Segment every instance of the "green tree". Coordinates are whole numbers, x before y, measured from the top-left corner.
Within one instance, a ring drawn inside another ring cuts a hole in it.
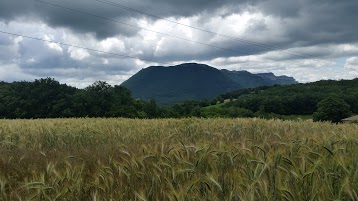
[[[225,99],[221,97],[219,97],[218,100],[221,104],[225,102]],[[230,101],[232,101],[232,98],[230,98]]]
[[[134,100],[132,97],[131,92],[130,90],[122,86],[115,85],[112,90],[112,94],[113,98],[112,99],[110,111],[108,111],[109,116],[112,117],[123,117],[134,118],[138,117],[137,111],[135,107]]]
[[[219,99],[218,98],[214,98],[211,102],[211,105],[216,105],[218,103]]]
[[[86,93],[86,97],[89,107],[90,105],[89,111],[87,111],[89,116],[92,117],[108,117],[108,113],[110,110],[113,100],[113,87],[106,82],[104,81],[96,81],[95,83],[85,89]]]
[[[155,100],[152,99],[148,101],[144,100],[136,100],[136,106],[137,110],[139,113],[139,118],[158,118],[161,116],[161,112],[160,107],[156,104]]]
[[[330,121],[334,123],[342,122],[340,121],[345,118],[350,116],[351,112],[350,110],[350,106],[343,100],[337,97],[328,97],[319,102],[317,111],[313,114],[313,120],[316,121]]]

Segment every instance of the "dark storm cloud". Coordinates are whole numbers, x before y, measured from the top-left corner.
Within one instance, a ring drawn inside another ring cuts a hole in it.
[[[40,20],[52,27],[63,27],[68,28],[79,33],[94,33],[99,38],[103,38],[119,34],[128,35],[132,35],[137,33],[138,29],[132,28],[127,26],[104,20],[99,18],[53,6],[51,5],[31,0],[5,0],[0,2],[0,18],[6,22],[15,20],[28,21]],[[81,10],[91,14],[113,19],[120,19],[125,22],[128,21],[129,14],[127,15],[117,11],[112,7],[108,7],[106,8],[94,1],[57,1],[50,0],[45,2],[47,2],[78,10]]]
[[[151,0],[144,1],[136,0],[129,0],[119,1],[111,0],[118,3],[160,16],[167,17],[177,17],[200,16],[202,21],[210,20],[213,14],[220,14],[224,15],[245,10],[262,12],[266,15],[279,18],[285,25],[282,30],[289,39],[286,44],[277,44],[273,41],[266,41],[274,45],[279,45],[283,48],[295,42],[296,45],[305,46],[323,43],[340,43],[345,42],[358,41],[358,26],[353,26],[358,18],[358,1],[352,0],[337,1],[333,0],[257,0],[253,1],[245,0]],[[50,26],[55,27],[65,27],[80,33],[94,33],[99,38],[104,38],[120,34],[127,36],[133,36],[137,34],[140,29],[98,18],[56,7],[32,0],[2,0],[0,3],[0,18],[6,21],[10,21],[23,16],[22,20],[35,19],[39,19],[45,22]],[[94,0],[78,0],[74,1],[66,0],[43,0],[46,2],[84,11],[96,15],[101,16],[134,25],[136,25],[135,19],[143,18],[148,16],[143,15],[116,7],[112,5],[107,5]],[[267,28],[265,22],[257,22],[248,30],[254,34],[259,34],[263,29]],[[219,10],[223,11],[220,13],[215,13]]]
[[[0,18],[6,21],[22,18],[21,20],[29,20],[39,19],[45,22],[50,26],[55,27],[65,27],[81,33],[95,33],[98,38],[104,38],[120,34],[130,36],[137,33],[139,29],[92,16],[47,4],[39,1],[31,0],[2,0],[0,3]],[[236,0],[227,0],[223,1],[215,0],[198,0],[194,1],[188,0],[179,1],[173,0],[155,0],[143,1],[135,0],[127,1],[120,1],[121,4],[161,16],[166,17],[183,17],[197,15],[204,12],[211,12],[221,8],[233,8],[233,5],[239,5],[249,0],[234,1]],[[135,24],[130,19],[140,19],[148,16],[143,15],[116,7],[112,5],[104,4],[95,0],[78,0],[74,1],[64,0],[42,0],[46,2],[77,10],[80,10],[90,14],[99,16],[130,24]],[[148,17],[152,20],[157,19]],[[227,9],[228,13],[231,10]]]
[[[285,25],[286,30],[283,30],[292,41],[299,42],[304,46],[326,43],[334,44],[356,42],[358,41],[358,34],[357,36],[358,26],[354,25],[358,18],[358,1],[354,0],[334,1],[336,0],[284,0],[286,1],[278,0],[269,0],[257,4],[257,9],[263,12],[267,15],[271,15],[280,18]]]
[[[252,69],[284,70],[297,73],[283,63],[278,66],[277,62],[281,62],[311,58],[355,58],[347,61],[347,69],[352,69],[357,60],[358,27],[356,23],[358,16],[358,0],[144,0],[110,0],[118,3],[159,16],[183,20],[185,24],[243,39],[248,42],[221,37],[167,22],[99,2],[95,0],[42,0],[50,3],[60,5],[136,26],[142,26],[152,30],[188,39],[184,41],[160,34],[155,34],[133,27],[56,7],[33,0],[0,0],[0,30],[42,38],[47,36],[56,41],[118,53],[160,62],[173,63],[194,61],[209,63],[214,60],[223,61],[235,69],[239,65],[245,65]],[[14,37],[0,35],[0,72],[4,74],[0,78],[4,80],[8,67],[16,67],[20,78],[24,78],[30,75],[34,77],[60,77],[72,83],[77,79],[87,79],[92,80],[106,78],[114,80],[119,76],[127,76],[136,72],[142,67],[151,66],[150,62],[119,58],[107,54],[75,52],[69,48],[26,39],[17,43]],[[102,43],[111,38],[117,39],[117,42],[109,41],[114,47],[107,49]],[[352,45],[351,50],[347,51],[341,48],[345,45]],[[303,68],[308,68],[316,63],[307,62]],[[207,45],[189,42],[190,39]],[[249,55],[256,58],[240,58]],[[262,63],[254,63],[261,57]],[[313,81],[317,78],[309,74]]]

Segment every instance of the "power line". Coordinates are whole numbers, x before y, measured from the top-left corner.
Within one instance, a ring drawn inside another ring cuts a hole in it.
[[[69,47],[72,47],[80,49],[84,49],[90,51],[106,54],[110,55],[117,56],[125,58],[136,59],[149,62],[162,64],[167,65],[169,65],[169,63],[160,62],[151,60],[145,59],[139,57],[121,54],[110,52],[103,51],[86,47],[70,44],[56,41],[52,40],[48,40],[34,37],[24,35],[15,33],[8,32],[0,30],[0,33],[21,37],[29,39],[41,41],[46,42],[53,43]]]
[[[157,31],[146,28],[120,21],[105,17],[79,10],[51,3],[40,0],[34,0],[34,1],[42,3],[67,10],[74,12],[76,12],[87,15],[91,16],[116,23],[144,30],[151,32],[169,37],[170,37],[185,41],[202,45],[214,48],[232,52],[248,55],[249,53],[247,52],[225,48],[209,44],[184,38]]]
[[[302,58],[309,57],[314,57],[314,55],[299,52],[290,50],[277,50],[282,48],[279,48],[281,47],[266,44],[264,43],[260,43],[240,38],[228,35],[215,32],[205,29],[185,24],[175,21],[159,16],[146,12],[133,8],[117,3],[111,1],[105,0],[94,0],[96,1],[105,4],[110,5],[124,9],[129,11],[138,13],[152,17],[158,19],[173,23],[193,29],[208,33],[213,35],[222,37],[230,39],[249,44],[259,47],[275,51],[276,50],[280,51],[293,56],[298,56]],[[312,59],[323,62],[321,61],[328,63],[328,62],[322,59]]]
[[[63,6],[55,4],[40,0],[34,0],[34,1],[56,7],[66,10],[79,13],[86,15],[92,16],[98,18],[120,24],[144,30],[158,34],[165,36],[174,38],[185,41],[202,45],[214,48],[232,52],[243,54],[239,56],[247,56],[251,54],[248,52],[230,49],[217,46],[201,42],[188,39],[164,33],[146,28],[120,21],[109,18],[94,14],[86,12],[81,10],[70,8]],[[285,61],[288,63],[296,63],[299,61],[295,61],[297,62],[290,60],[292,61]],[[317,59],[311,59],[313,60],[317,60]],[[322,61],[320,60],[318,60],[318,61]]]

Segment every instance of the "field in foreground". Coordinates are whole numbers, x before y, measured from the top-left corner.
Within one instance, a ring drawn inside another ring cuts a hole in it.
[[[252,119],[191,119],[173,120],[87,119],[59,119],[57,120],[0,120],[0,200],[301,200],[358,200],[358,125],[334,125],[327,123],[299,122]]]

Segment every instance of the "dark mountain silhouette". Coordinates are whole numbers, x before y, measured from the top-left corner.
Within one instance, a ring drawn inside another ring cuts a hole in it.
[[[272,84],[270,85],[274,85],[276,84],[280,85],[284,85],[297,84],[298,83],[294,78],[286,76],[276,76],[272,73],[258,73],[256,75],[266,80]]]
[[[244,88],[250,88],[260,86],[279,84],[293,84],[297,82],[292,78],[291,79],[283,79],[275,76],[261,76],[250,73],[246,71],[237,71],[219,70],[204,64],[188,63],[170,67],[154,66],[143,69],[122,84],[124,86],[131,90],[134,97],[140,99],[154,99],[157,103],[165,105],[178,103],[187,100],[192,100],[209,99],[223,93]]]
[[[273,85],[270,81],[266,79],[251,73],[247,71],[230,71],[225,69],[220,71],[229,77],[229,78],[239,85],[240,85],[244,88],[254,88],[260,86],[266,86]]]

